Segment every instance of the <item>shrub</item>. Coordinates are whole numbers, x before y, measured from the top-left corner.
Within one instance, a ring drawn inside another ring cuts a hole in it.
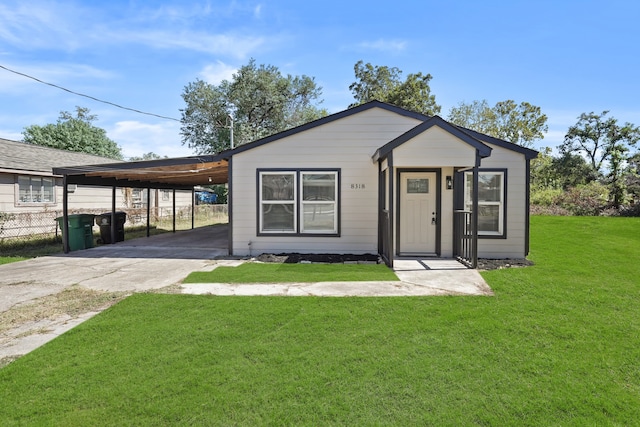
[[[530,207],[530,214],[533,215],[561,216],[569,216],[572,214],[564,208],[557,205],[544,206],[542,205],[535,205],[531,204]]]
[[[603,210],[607,208],[607,203],[609,196],[609,192],[606,186],[597,182],[591,182],[591,183],[571,188],[557,196],[554,203],[569,211],[572,215],[585,216],[598,216]]]
[[[532,205],[543,206],[549,207],[555,204],[556,198],[560,196],[563,192],[561,189],[549,188],[536,189],[532,188],[530,197],[530,201]]]
[[[640,204],[634,204],[636,205],[622,206],[620,207],[619,214],[620,216],[629,217],[640,217]]]

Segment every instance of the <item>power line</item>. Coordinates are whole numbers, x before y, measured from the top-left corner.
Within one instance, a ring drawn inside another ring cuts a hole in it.
[[[61,90],[102,103],[106,104],[122,109],[134,112],[141,114],[152,116],[164,119],[180,122],[180,120],[175,118],[160,115],[122,106],[118,104],[111,102],[99,99],[95,97],[88,95],[80,93],[74,91],[60,86],[52,83],[46,82],[37,78],[0,65],[0,68],[15,74],[31,79],[43,84],[48,85]]]

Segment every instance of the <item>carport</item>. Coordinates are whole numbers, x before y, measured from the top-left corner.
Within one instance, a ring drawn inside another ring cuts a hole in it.
[[[148,201],[151,189],[173,190],[173,232],[175,233],[176,200],[175,195],[176,190],[190,190],[192,207],[192,229],[194,225],[195,186],[202,185],[227,184],[231,185],[231,178],[229,172],[230,156],[221,153],[216,155],[204,155],[143,161],[110,163],[106,164],[73,166],[57,168],[53,168],[53,174],[63,176],[63,245],[65,254],[69,252],[68,208],[69,186],[74,185],[112,187],[111,204],[111,242],[116,242],[116,188],[125,187],[146,189]],[[150,234],[150,203],[147,203],[147,238]],[[231,223],[231,188],[229,188],[228,203],[229,219]]]

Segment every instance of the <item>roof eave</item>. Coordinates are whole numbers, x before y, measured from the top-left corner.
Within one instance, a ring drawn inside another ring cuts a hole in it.
[[[433,116],[381,147],[377,149],[372,158],[373,162],[377,162],[385,159],[391,151],[420,134],[425,132],[434,126],[437,126],[470,145],[476,149],[481,158],[485,158],[491,155],[492,149],[477,138],[465,132],[438,116]]]

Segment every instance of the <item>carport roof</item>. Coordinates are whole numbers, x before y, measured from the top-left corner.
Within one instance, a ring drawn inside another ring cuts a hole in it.
[[[143,161],[100,164],[53,168],[53,174],[66,176],[68,184],[116,186],[120,187],[163,188],[189,189],[197,185],[223,184],[228,182],[228,156],[218,154],[216,155],[202,155],[177,158]]]

